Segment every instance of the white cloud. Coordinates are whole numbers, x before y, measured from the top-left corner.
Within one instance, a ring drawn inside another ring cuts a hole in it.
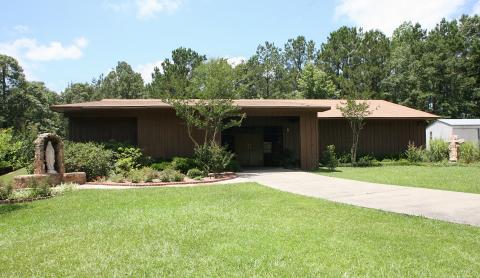
[[[162,65],[163,60],[160,60],[155,62],[138,65],[136,67],[136,71],[140,73],[145,83],[150,83],[152,80],[152,73],[154,72],[154,68],[157,67],[159,68],[162,73]]]
[[[182,0],[136,0],[137,10],[137,17],[141,19],[148,19],[154,17],[158,13],[165,12],[169,12],[169,13],[173,12],[179,8],[182,3]]]
[[[459,12],[462,7],[466,4],[467,0],[375,0],[340,0],[336,7],[336,17],[346,17],[358,25],[366,29],[379,29],[389,35],[393,34],[393,30],[405,21],[419,22],[425,28],[430,29],[444,17],[448,18]]]
[[[123,12],[127,11],[130,7],[131,3],[126,1],[122,2],[106,1],[102,3],[103,4],[105,8],[112,10],[116,12]]]
[[[480,15],[480,0],[474,5],[474,6],[472,10],[472,14],[476,14]]]
[[[17,25],[12,28],[16,31],[15,32],[22,34],[25,33],[29,31],[29,27],[25,25]]]
[[[237,56],[239,57],[230,57],[225,59],[227,59],[227,63],[231,65],[233,67],[235,67],[245,62],[246,60],[246,58],[242,56]]]
[[[74,40],[72,44],[65,46],[60,42],[55,41],[48,43],[50,44],[42,45],[37,43],[36,39],[24,38],[18,39],[12,42],[0,43],[0,53],[4,53],[8,55],[13,56],[19,59],[24,59],[32,61],[48,61],[70,59],[79,59],[83,54],[81,50],[87,46],[88,42],[83,36]]]

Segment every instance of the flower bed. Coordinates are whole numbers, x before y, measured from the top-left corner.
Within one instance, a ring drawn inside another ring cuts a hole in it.
[[[150,182],[140,182],[136,183],[127,181],[125,182],[97,181],[99,182],[87,182],[86,184],[96,185],[115,186],[166,186],[171,185],[194,184],[204,184],[223,181],[230,180],[235,178],[238,176],[232,172],[225,172],[227,173],[222,173],[215,176],[211,176],[200,179],[200,180],[196,179],[186,178],[182,181],[178,181],[164,182],[154,180]]]
[[[0,200],[0,204],[10,204],[23,203],[30,202],[38,200],[43,200],[48,199],[53,197],[55,196],[46,196],[44,197],[36,197],[32,198],[16,199],[12,199]]]

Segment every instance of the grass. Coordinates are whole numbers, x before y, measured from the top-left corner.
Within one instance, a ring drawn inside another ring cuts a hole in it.
[[[15,176],[21,175],[25,175],[27,174],[27,170],[24,168],[22,168],[4,175],[1,175],[0,177],[0,181],[6,183],[11,183],[13,180]]]
[[[123,190],[81,190],[47,200],[24,204],[0,206],[0,273],[5,277],[44,276],[171,276],[177,277],[192,276],[210,277],[215,276],[300,276],[464,276],[479,277],[480,270],[480,228],[360,208],[282,192],[251,183],[226,186],[204,186],[185,188],[158,188]]]
[[[320,169],[317,173],[328,176],[378,183],[429,188],[474,193],[480,193],[480,166],[427,166],[390,166],[368,167],[340,167],[332,172]]]

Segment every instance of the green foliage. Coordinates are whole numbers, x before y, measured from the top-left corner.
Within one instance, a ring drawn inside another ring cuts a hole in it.
[[[323,153],[322,160],[322,164],[328,168],[331,171],[335,170],[335,169],[338,165],[339,162],[336,155],[335,150],[335,146],[333,145],[328,145],[326,149]]]
[[[166,169],[164,170],[158,174],[159,178],[162,182],[179,182],[184,180],[184,175],[181,173],[175,170],[171,169]]]
[[[164,171],[162,170],[173,168],[172,163],[168,161],[163,161],[161,162],[153,163],[149,166],[153,169],[159,171]]]
[[[108,148],[113,150],[115,162],[114,168],[117,173],[126,173],[134,169],[138,169],[143,166],[149,164],[150,158],[144,155],[141,149],[136,147],[131,146],[124,144],[115,143],[115,144],[109,143]]]
[[[200,178],[204,177],[204,173],[199,169],[197,168],[193,168],[189,170],[188,169],[187,176],[192,179]]]
[[[379,166],[381,165],[378,160],[376,160],[373,156],[367,155],[360,157],[356,163],[355,162],[354,166],[361,167],[366,167]]]
[[[88,180],[96,179],[94,178],[107,176],[113,168],[113,160],[114,156],[112,151],[107,149],[101,144],[89,142],[90,143],[83,143],[65,142],[65,154],[64,158],[65,162],[65,167],[67,172],[76,172],[80,171],[85,172]]]
[[[405,156],[407,160],[411,163],[415,163],[422,162],[425,158],[425,153],[424,149],[420,146],[421,147],[416,147],[414,143],[410,142],[407,147],[407,149],[405,152]]]
[[[357,159],[357,153],[360,131],[364,128],[365,124],[365,118],[371,114],[372,112],[369,105],[366,101],[357,101],[353,99],[348,99],[347,102],[337,107],[341,112],[343,117],[346,118],[349,122],[352,132],[351,160],[352,164],[355,164]]]
[[[13,187],[11,183],[6,183],[0,180],[0,200],[2,200],[9,199],[12,193],[13,189]]]
[[[195,168],[198,166],[195,160],[196,159],[191,158],[181,157],[175,157],[172,159],[171,166],[172,166],[174,170],[180,171],[181,173],[186,174],[190,169]]]
[[[195,153],[195,160],[200,169],[205,173],[219,173],[225,171],[235,155],[230,152],[224,147],[212,142],[213,143],[197,146],[194,151]]]
[[[28,185],[31,191],[31,196],[32,198],[41,197],[47,197],[52,195],[51,186],[46,182],[34,180]]]
[[[441,139],[434,139],[429,141],[429,148],[427,152],[427,154],[429,161],[434,162],[440,162],[446,160],[448,160],[449,156],[449,149],[448,142],[446,142]]]
[[[472,142],[465,142],[459,146],[459,157],[460,161],[469,164],[476,161],[480,160],[480,154],[478,145],[477,145]]]
[[[129,64],[122,61],[117,64],[116,68],[109,72],[106,77],[101,76],[97,82],[98,94],[103,98],[114,98],[131,99],[142,98],[144,95],[144,85],[143,80],[140,73],[135,72]]]
[[[329,76],[323,71],[314,65],[312,64],[307,64],[301,73],[298,83],[298,89],[301,93],[303,98],[310,99],[322,99],[335,98],[338,93],[335,84],[331,81]]]
[[[126,180],[133,183],[146,182],[151,182],[155,179],[159,177],[160,177],[160,173],[157,171],[149,167],[142,167],[144,168],[137,169],[133,169],[129,172],[126,174],[125,179]]]

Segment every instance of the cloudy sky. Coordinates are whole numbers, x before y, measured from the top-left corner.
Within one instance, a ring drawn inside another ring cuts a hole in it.
[[[457,18],[462,14],[480,14],[480,0],[294,0],[140,0],[55,0],[34,1],[16,0],[2,3],[2,19],[0,25],[0,53],[13,56],[18,59],[25,71],[28,79],[44,81],[52,90],[61,91],[71,82],[88,82],[99,74],[108,72],[120,60],[128,61],[148,82],[153,67],[160,64],[163,59],[170,56],[171,50],[181,46],[189,47],[209,57],[228,57],[233,63],[253,54],[258,44],[268,40],[280,46],[289,38],[302,34],[320,44],[325,41],[329,33],[342,25],[361,26],[367,29],[379,29],[390,35],[395,27],[404,21],[420,22],[425,28],[431,28],[442,18]]]

